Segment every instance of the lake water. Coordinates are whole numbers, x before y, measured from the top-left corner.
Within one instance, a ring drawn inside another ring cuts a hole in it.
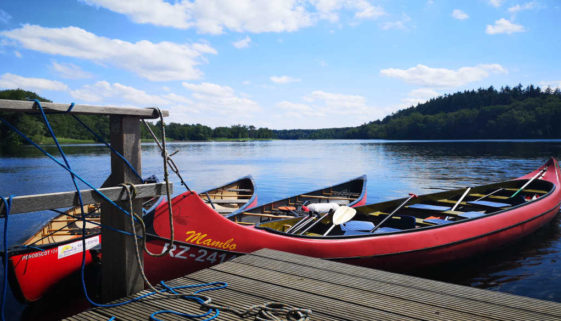
[[[368,175],[368,203],[404,197],[409,193],[421,194],[512,179],[536,169],[550,157],[561,157],[561,140],[487,141],[390,141],[368,140],[310,140],[302,141],[171,143],[168,149],[180,151],[173,158],[191,189],[203,191],[251,173],[256,181],[259,204],[335,184],[364,174]],[[417,271],[417,275],[449,282],[554,301],[561,303],[561,229],[559,215],[552,223],[534,234],[505,249],[465,261]],[[68,174],[51,160],[27,147],[22,149],[22,156],[0,158],[0,195],[21,195],[72,190],[72,183]],[[89,145],[70,145],[64,147],[76,172],[96,187],[101,185],[110,172],[109,154],[103,146]],[[58,298],[47,298],[44,302],[30,306],[19,304],[8,294],[8,316],[13,319],[30,319],[74,312],[67,307],[76,300],[56,304]],[[8,243],[14,245],[55,214],[45,212],[11,216]],[[155,145],[142,145],[143,174],[163,177],[162,160]],[[176,194],[184,191],[177,178],[172,175]],[[55,147],[48,147],[49,152],[57,156]]]

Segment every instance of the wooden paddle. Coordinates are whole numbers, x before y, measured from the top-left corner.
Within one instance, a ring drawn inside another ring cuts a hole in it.
[[[335,226],[342,224],[343,224],[349,221],[354,217],[356,213],[356,209],[350,207],[344,206],[342,206],[337,209],[333,215],[332,223],[333,225],[322,235],[324,236],[328,235],[332,230]]]
[[[416,198],[417,196],[417,195],[410,193],[410,197],[408,198],[402,203],[393,211],[386,217],[376,226],[369,232],[372,233],[373,233],[379,228],[399,210],[408,202],[413,198]]]
[[[460,204],[467,195],[471,189],[471,187],[468,187],[461,197],[458,200],[452,208],[451,211],[454,211]]]
[[[511,196],[509,197],[512,198],[514,197],[519,193],[532,182],[542,174],[546,172],[548,168],[547,166],[546,166],[533,177],[519,189]]]

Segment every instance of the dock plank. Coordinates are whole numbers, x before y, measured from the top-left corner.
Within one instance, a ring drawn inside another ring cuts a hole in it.
[[[331,271],[324,271],[319,274],[317,268],[292,264],[285,262],[251,255],[247,255],[239,258],[236,263],[248,265],[255,267],[296,275],[342,286],[350,287],[402,299],[420,304],[431,306],[439,308],[441,307],[473,315],[471,318],[475,320],[479,317],[484,319],[493,318],[499,320],[506,318],[510,320],[519,320],[524,321],[531,317],[535,316],[535,313],[529,313],[523,309],[500,306],[486,302],[466,298],[462,298],[444,293],[409,287],[400,284],[366,279],[359,275],[346,275]],[[554,315],[547,314],[543,314],[543,318],[554,317]]]
[[[276,302],[311,310],[310,320],[346,320],[350,321],[367,320],[478,320],[561,320],[561,304],[502,293],[456,285],[314,258],[264,249],[206,269],[166,282],[170,286],[191,285],[218,281],[229,283],[227,288],[202,293],[212,298],[212,303],[240,310],[270,302]],[[158,295],[122,306],[107,308],[93,308],[66,320],[107,320],[114,316],[118,320],[148,320],[151,314],[160,310],[171,310],[192,314],[200,314],[205,311],[197,303],[175,297],[165,297]],[[236,314],[222,310],[216,320],[251,320],[252,318],[243,319]],[[158,320],[185,320],[181,316],[170,314],[159,314]],[[189,293],[197,289],[184,289],[180,293]],[[149,292],[145,290],[134,296]]]
[[[466,286],[452,284],[395,273],[352,265],[344,264],[330,264],[334,262],[311,257],[289,253],[269,250],[265,249],[254,252],[251,255],[259,256],[301,265],[310,266],[324,270],[328,270],[348,275],[361,275],[364,279],[374,280],[436,292],[442,293],[468,299],[516,308],[522,308],[527,311],[550,314],[561,319],[561,304],[559,303],[541,300],[499,292],[479,289]]]

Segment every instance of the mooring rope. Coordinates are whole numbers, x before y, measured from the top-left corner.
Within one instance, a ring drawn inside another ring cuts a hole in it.
[[[191,190],[186,183],[182,177],[177,166],[171,157],[173,155],[177,152],[177,151],[167,156],[167,161],[169,166],[172,170],[178,177],[179,178],[182,185],[189,191],[191,191]],[[163,154],[164,152],[164,148],[150,127],[143,118],[142,122],[160,149]],[[165,137],[164,135],[164,139],[165,141]]]
[[[160,119],[161,130],[162,136],[162,152],[164,175],[164,179],[166,187],[167,205],[168,211],[169,217],[168,217],[170,228],[170,244],[163,252],[158,254],[150,252],[146,246],[144,241],[144,251],[149,255],[155,257],[161,257],[168,254],[174,244],[174,227],[172,205],[172,201],[170,188],[168,167],[167,166],[169,157],[167,153],[166,147],[166,143],[165,124],[163,118],[163,114],[159,108],[155,107],[154,109],[158,112]]]
[[[3,246],[4,256],[3,260],[4,266],[4,271],[2,293],[3,293],[2,298],[0,310],[0,314],[3,321],[5,320],[6,296],[7,292],[8,280],[8,270],[9,258],[7,241],[8,229],[8,218],[11,210],[13,197],[10,195],[7,201],[4,197],[0,196],[4,205],[5,215],[4,214]]]
[[[142,183],[146,182],[144,180],[134,167],[126,158],[108,143],[99,135],[93,131],[90,127],[86,125],[83,121],[79,119],[77,115],[72,114],[71,116],[77,121],[88,131],[100,142],[104,144],[107,147],[117,156],[122,160],[133,173],[137,178],[139,178]]]
[[[195,301],[208,310],[204,315],[193,315],[171,310],[162,310],[154,312],[150,317],[151,320],[162,321],[154,316],[161,314],[171,314],[191,318],[200,317],[204,317],[215,311],[215,314],[204,320],[211,320],[219,316],[220,311],[232,313],[242,318],[254,317],[254,320],[263,321],[308,321],[312,311],[308,309],[302,309],[285,304],[276,302],[269,302],[257,305],[253,305],[246,308],[234,308],[227,306],[220,305],[212,303],[212,299],[208,296],[199,293],[222,289],[229,285],[225,282],[214,282],[212,283],[171,287],[163,281],[159,283],[168,291],[175,295],[187,300]],[[182,289],[202,286],[217,285],[219,286],[208,288],[204,288],[196,291],[190,294],[181,294],[176,291]]]

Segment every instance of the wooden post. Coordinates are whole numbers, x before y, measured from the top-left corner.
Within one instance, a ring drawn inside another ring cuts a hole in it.
[[[144,283],[141,276],[134,249],[135,244],[132,237],[103,227],[102,232],[102,300],[106,302],[130,295],[144,289]],[[130,116],[119,116],[111,115],[110,120],[110,131],[111,145],[129,161],[139,174],[141,173],[140,121],[138,117]],[[101,224],[123,230],[132,232],[130,218],[109,204],[102,204]],[[140,181],[120,158],[111,154],[111,168],[110,185],[116,186],[122,183],[140,183]],[[142,213],[142,207],[141,200],[134,200],[133,206],[136,213]],[[120,206],[128,211],[128,202],[120,202]],[[141,230],[137,227],[137,233]]]

